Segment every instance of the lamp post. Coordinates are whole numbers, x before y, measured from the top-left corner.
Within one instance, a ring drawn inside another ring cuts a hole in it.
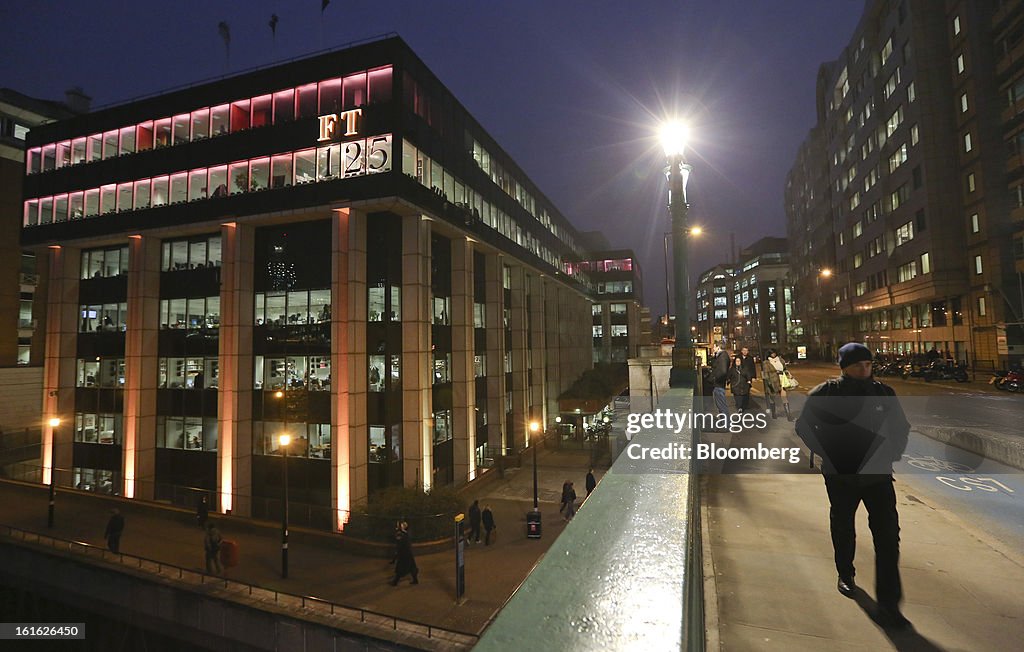
[[[50,529],[54,526],[55,510],[56,482],[55,455],[56,431],[62,422],[58,417],[50,418],[48,423],[51,428],[51,444],[49,454],[50,480],[49,487],[48,514],[47,524]]]
[[[533,493],[534,511],[539,511],[538,490],[537,442],[536,436],[540,429],[540,424],[536,421],[531,421],[529,425],[529,429],[531,433],[531,437],[530,446],[533,451]]]
[[[288,531],[289,511],[288,507],[289,501],[288,466],[288,449],[291,439],[290,435],[285,433],[279,436],[279,443],[283,453],[283,477],[284,495],[282,519],[282,542],[281,546],[282,558],[282,578],[288,578]]]
[[[688,304],[689,282],[686,266],[688,261],[687,248],[687,222],[688,204],[686,198],[686,187],[691,167],[685,162],[684,151],[688,130],[683,124],[673,122],[662,125],[661,140],[668,163],[669,207],[672,222],[673,244],[673,260],[675,291],[675,343],[673,348],[670,387],[692,386],[695,380],[694,353],[691,336]]]

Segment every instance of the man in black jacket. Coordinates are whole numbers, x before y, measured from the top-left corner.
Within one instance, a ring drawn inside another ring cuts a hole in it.
[[[742,359],[741,370],[751,382],[757,379],[757,375],[756,364],[753,356],[751,355],[748,347],[744,346],[740,350],[740,355]]]
[[[729,354],[720,344],[716,342],[713,351],[713,356],[711,362],[711,374],[710,378],[713,385],[713,397],[716,408],[719,414],[729,415],[729,410],[727,405],[725,388],[727,383],[730,364],[730,358]]]
[[[875,550],[876,590],[880,621],[886,626],[903,627],[910,625],[899,609],[902,593],[898,566],[899,552],[899,526],[892,472],[892,462],[901,458],[907,444],[910,426],[892,388],[872,378],[870,349],[859,343],[848,343],[839,349],[839,363],[843,376],[826,381],[809,392],[808,399],[796,424],[797,433],[810,449],[822,458],[822,471],[830,503],[830,526],[838,578],[838,591],[845,596],[852,597],[856,594],[854,559],[855,551],[855,515],[861,501],[867,507]]]

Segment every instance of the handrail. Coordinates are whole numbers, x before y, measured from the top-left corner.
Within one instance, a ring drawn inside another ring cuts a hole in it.
[[[114,553],[102,547],[79,541],[68,540],[14,527],[6,524],[0,524],[8,538],[50,547],[54,549],[66,548],[67,552],[85,557],[97,556],[104,561],[110,561],[160,575],[169,569],[180,581],[186,581],[186,575],[198,578],[198,584],[205,585],[215,578],[217,583],[223,582],[223,589],[230,590],[231,585],[235,585],[235,593],[247,593],[251,598],[254,594],[254,589],[267,595],[273,594],[275,604],[283,604],[285,600],[298,604],[303,609],[312,609],[311,605],[324,605],[331,615],[342,615],[335,610],[345,610],[357,614],[360,622],[366,623],[368,615],[374,620],[391,623],[392,629],[397,631],[399,626],[425,628],[427,639],[440,635],[448,640],[458,637],[465,637],[467,644],[475,643],[480,637],[476,634],[441,627],[359,607],[339,603],[316,597],[293,594],[245,582],[223,578],[157,560],[124,553]]]

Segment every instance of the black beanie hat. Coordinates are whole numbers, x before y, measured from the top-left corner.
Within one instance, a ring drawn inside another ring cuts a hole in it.
[[[860,343],[855,342],[851,342],[842,346],[838,352],[839,357],[838,361],[840,368],[845,368],[853,364],[863,361],[868,361],[872,360],[872,354],[869,348]]]

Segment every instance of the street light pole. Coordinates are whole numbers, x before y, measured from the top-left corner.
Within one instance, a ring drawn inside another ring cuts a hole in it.
[[[289,507],[288,460],[288,448],[291,439],[289,434],[281,434],[279,438],[280,446],[283,452],[283,473],[284,495],[282,521],[282,543],[281,547],[282,557],[282,578],[288,578],[288,539]]]
[[[531,434],[530,446],[532,450],[533,464],[533,494],[534,510],[538,511],[539,507],[538,494],[538,476],[537,453],[537,445],[536,436],[540,428],[540,424],[536,421],[531,421],[529,427]]]
[[[49,528],[54,528],[55,512],[56,480],[55,457],[55,450],[57,434],[57,429],[62,421],[58,418],[54,417],[49,420],[49,424],[51,428],[51,444],[49,454],[50,477],[49,490],[48,513],[48,519],[47,523]]]
[[[677,123],[669,123],[662,128],[662,142],[668,162],[669,207],[672,224],[675,295],[675,344],[673,348],[670,387],[693,386],[695,381],[694,356],[688,306],[689,280],[686,267],[688,262],[687,241],[687,224],[688,204],[686,198],[686,186],[691,168],[686,162],[683,156],[687,131],[685,127]]]

